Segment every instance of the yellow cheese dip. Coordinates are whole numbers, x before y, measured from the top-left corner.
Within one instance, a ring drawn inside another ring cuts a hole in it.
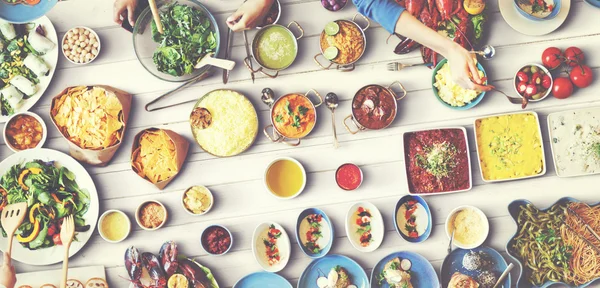
[[[454,234],[454,241],[455,241],[463,246],[470,246],[475,245],[481,241],[482,237],[485,237],[485,223],[481,216],[475,209],[466,208],[457,212],[449,223],[449,234],[452,235],[453,231],[457,231]]]
[[[532,113],[522,113],[509,115],[495,116],[476,120],[475,129],[477,140],[478,152],[483,178],[488,181],[521,178],[541,174],[544,168],[544,157],[539,124],[536,116]]]
[[[130,224],[126,216],[119,212],[114,211],[110,212],[104,216],[100,225],[100,232],[107,240],[114,241],[120,241],[124,239],[127,235],[130,228]]]

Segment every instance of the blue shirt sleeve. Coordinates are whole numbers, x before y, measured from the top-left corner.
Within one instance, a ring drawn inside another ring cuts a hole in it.
[[[396,3],[394,0],[353,0],[353,2],[357,8],[360,13],[373,20],[377,22],[387,31],[392,34],[394,33],[396,24],[400,16],[405,9],[405,8]]]

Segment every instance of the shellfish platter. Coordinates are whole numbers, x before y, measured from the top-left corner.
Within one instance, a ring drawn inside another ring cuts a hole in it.
[[[62,271],[60,270],[50,270],[46,271],[42,271],[16,274],[17,280],[15,287],[29,286],[33,288],[39,287],[45,284],[50,284],[59,287],[61,279]],[[87,267],[70,268],[68,272],[68,279],[75,279],[84,284],[89,280],[95,278],[106,279],[105,268],[104,266],[89,266]]]

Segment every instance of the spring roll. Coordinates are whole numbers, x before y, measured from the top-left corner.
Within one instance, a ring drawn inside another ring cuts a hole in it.
[[[13,109],[20,107],[21,101],[23,98],[23,94],[19,91],[13,86],[11,84],[0,90],[0,93],[3,97]]]
[[[1,19],[0,20],[0,32],[5,39],[5,40],[9,41],[15,38],[16,37],[16,33],[13,24],[12,24]]]
[[[32,54],[28,54],[26,58],[24,59],[23,64],[39,77],[44,76],[46,76],[49,70],[49,68],[47,64],[44,60],[39,57]]]
[[[30,96],[34,95],[37,91],[37,88],[33,82],[32,82],[28,79],[20,75],[16,75],[10,80],[10,84],[16,87],[18,90],[27,95]]]
[[[35,29],[31,30],[28,36],[28,41],[35,50],[40,53],[44,54],[53,49],[55,45],[52,41],[38,33],[37,33]]]

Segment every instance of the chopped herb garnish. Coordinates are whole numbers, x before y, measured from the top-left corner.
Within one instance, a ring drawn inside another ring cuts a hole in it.
[[[305,113],[307,113],[309,109],[303,106],[298,106],[298,110],[301,116],[302,115],[303,116],[307,114]]]
[[[283,117],[280,115],[276,115],[275,120],[276,122],[281,123],[283,122]]]

